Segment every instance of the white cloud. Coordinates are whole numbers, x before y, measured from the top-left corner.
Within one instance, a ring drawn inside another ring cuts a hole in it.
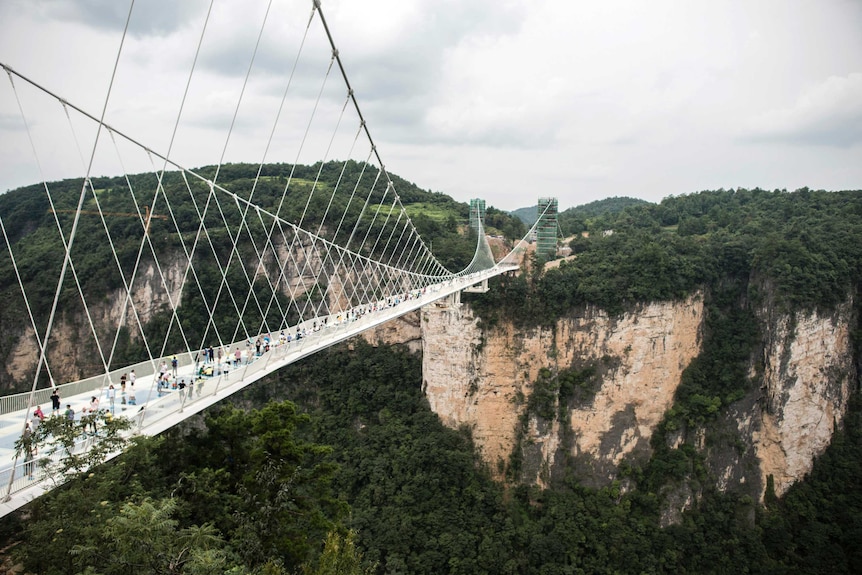
[[[803,92],[792,107],[772,110],[756,116],[750,123],[747,138],[757,141],[774,141],[800,145],[832,146],[845,147],[862,143],[862,73],[852,73],[842,77],[832,76]]]
[[[559,195],[563,207],[615,195],[634,195],[650,199],[720,186],[862,188],[862,163],[851,158],[860,141],[862,94],[862,4],[847,0],[814,5],[806,0],[763,0],[755,3],[616,0],[323,0],[322,7],[366,121],[387,169],[423,186],[464,199],[483,195],[492,206],[510,209],[533,203],[538,195]],[[173,146],[176,160],[187,167],[216,163],[224,150],[233,116],[238,113],[225,156],[226,161],[260,161],[274,128],[267,162],[345,157],[350,147],[340,140],[327,151],[347,93],[337,68],[326,74],[332,56],[319,17],[312,20],[295,75],[292,68],[311,14],[312,0],[274,0],[239,110],[237,104],[269,0],[218,0],[214,5]],[[103,104],[129,3],[117,0],[8,0],[0,3],[0,60],[98,116]],[[157,151],[165,152],[171,139],[209,3],[204,0],[138,0],[108,107],[107,121]],[[80,164],[63,117],[31,89],[19,87],[34,133],[56,159],[50,175],[77,175]],[[16,106],[7,81],[0,89],[0,189],[33,182]],[[358,122],[349,109],[339,128],[351,142]],[[61,137],[53,137],[47,126],[59,117]],[[276,125],[276,116],[289,83],[285,104]],[[352,155],[364,158],[368,150],[356,150]],[[128,169],[148,165],[146,157]]]
[[[114,0],[6,0],[8,10],[19,15],[27,14],[41,21],[77,22],[86,26],[106,30],[122,30],[129,18],[131,3]],[[146,35],[165,36],[184,26],[187,20],[206,10],[207,4],[204,0],[148,0],[134,4],[129,30],[132,35]]]

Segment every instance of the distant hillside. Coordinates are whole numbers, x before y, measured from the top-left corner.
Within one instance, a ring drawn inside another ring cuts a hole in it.
[[[223,203],[218,209],[207,209],[211,192],[204,181],[186,178],[179,172],[167,172],[160,181],[155,173],[92,178],[81,207],[83,216],[75,221],[75,210],[84,187],[80,178],[27,186],[0,194],[0,219],[4,229],[0,248],[0,390],[26,389],[26,377],[10,366],[18,342],[30,342],[25,326],[35,323],[43,333],[52,313],[55,287],[64,264],[63,237],[69,238],[73,224],[77,229],[74,248],[76,284],[61,291],[57,306],[71,322],[85,317],[82,302],[106,302],[126,288],[126,280],[156,260],[178,266],[202,222],[206,227],[206,248],[194,251],[195,278],[201,290],[183,289],[176,317],[161,303],[153,303],[153,317],[144,320],[143,328],[155,333],[180,318],[187,341],[201,341],[207,336],[207,312],[200,309],[201,302],[217,301],[222,286],[240,289],[250,281],[270,281],[254,271],[262,254],[251,233],[264,233],[264,222],[256,218],[246,220],[239,201]],[[317,233],[328,241],[339,241],[383,261],[390,261],[407,227],[387,186],[374,186],[379,176],[377,168],[352,161],[309,166],[282,164],[223,164],[219,171],[219,185],[240,199],[253,198],[253,204],[287,222],[316,222]],[[427,191],[393,174],[389,174],[415,229],[445,269],[460,271],[470,263],[476,250],[476,237],[469,232],[469,206],[441,193]],[[295,324],[302,307],[261,306],[257,317],[239,309],[226,297],[218,316],[251,325],[263,325],[265,312],[272,324]],[[520,221],[488,205],[485,220],[490,234],[520,239],[526,233]],[[135,331],[118,342],[112,356],[112,365],[128,365],[148,356]],[[69,369],[62,377],[73,378],[94,362],[84,354],[88,344],[75,341],[81,356],[64,353],[60,362]],[[132,216],[155,196],[158,189],[155,219],[146,227],[151,250],[140,252],[145,232],[140,219]],[[310,282],[307,288],[285,287],[279,295],[310,298],[318,283]],[[355,242],[346,221],[358,221],[369,230],[367,243],[358,233]],[[114,337],[116,317],[104,312],[105,323],[95,326]],[[210,166],[194,170],[203,178],[212,179],[217,168]],[[300,249],[299,242],[285,241],[284,250]],[[230,259],[230,270],[224,273],[227,257],[233,250],[237,257]],[[364,190],[362,201],[353,199],[353,190]],[[22,306],[21,285],[28,296],[28,307]],[[350,186],[338,184],[349,181],[358,182]],[[293,263],[301,256],[290,253]]]
[[[610,214],[616,214],[621,212],[628,207],[650,204],[650,202],[641,199],[628,197],[613,197],[595,201],[565,210],[560,214],[575,214],[585,218],[590,218]]]
[[[513,216],[521,220],[524,224],[528,226],[532,226],[535,222],[537,218],[537,207],[539,206],[533,205],[535,206],[520,208],[515,210],[508,213]]]
[[[598,219],[614,217],[628,209],[652,205],[651,203],[641,199],[626,197],[611,197],[568,209],[560,213],[558,217],[558,224],[563,236],[579,233],[589,228],[591,223],[595,224]]]
[[[647,204],[651,203],[641,199],[626,197],[612,197],[569,208],[560,213],[561,219],[577,219],[581,220],[609,214],[616,214],[623,211],[627,207]],[[522,221],[530,227],[537,220],[537,206],[531,206],[517,209],[508,213]]]

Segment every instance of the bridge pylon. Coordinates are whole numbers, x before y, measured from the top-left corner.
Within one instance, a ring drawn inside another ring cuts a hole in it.
[[[536,226],[536,252],[539,257],[545,261],[553,260],[556,256],[558,221],[557,222],[558,206],[558,202],[557,198],[549,197],[543,197],[538,199],[538,220]]]

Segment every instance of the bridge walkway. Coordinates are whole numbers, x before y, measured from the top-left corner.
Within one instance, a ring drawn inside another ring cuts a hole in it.
[[[355,336],[395,318],[461,292],[494,276],[517,268],[511,265],[503,265],[412,292],[405,300],[383,301],[360,314],[351,311],[305,322],[290,329],[291,341],[281,334],[260,334],[270,340],[269,349],[257,356],[253,342],[242,340],[225,347],[224,361],[216,365],[188,360],[193,355],[186,353],[176,355],[183,358],[176,377],[166,391],[158,389],[154,369],[138,377],[134,389],[136,404],[131,406],[128,401],[132,388],[127,384],[125,397],[119,388],[119,378],[111,379],[116,391],[113,416],[128,418],[133,423],[129,435],[156,435],[275,371],[300,359]],[[52,417],[50,401],[39,401],[31,407],[0,413],[0,485],[6,493],[6,500],[0,503],[0,516],[5,515],[58,485],[58,478],[49,476],[41,466],[27,463],[15,453],[15,442],[22,434],[25,419],[33,420],[33,409],[39,404],[46,417]],[[111,411],[104,377],[92,378],[91,388],[74,387],[79,381],[57,387],[61,391],[61,418],[68,403],[74,409],[77,421],[93,396],[99,397],[99,409]],[[77,449],[86,450],[100,438],[84,434],[83,429]],[[234,349],[247,350],[241,365],[233,365]],[[164,361],[170,366],[170,355],[155,361],[139,365],[143,367],[157,365]],[[212,376],[200,376],[200,369],[212,368]],[[185,390],[172,386],[180,380],[187,382]],[[50,389],[40,390],[46,398],[50,395]],[[75,389],[74,394],[62,393],[64,389]],[[50,457],[45,453],[40,453],[36,459]],[[130,368],[121,371],[128,374]]]

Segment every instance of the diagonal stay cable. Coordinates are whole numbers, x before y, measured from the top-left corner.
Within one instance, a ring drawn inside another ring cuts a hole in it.
[[[74,240],[86,190],[86,186],[89,179],[102,126],[100,122],[94,141],[89,164],[80,195],[79,200],[68,243],[64,250],[64,258],[45,332],[43,339],[44,344],[42,348],[34,377],[27,409],[27,414],[32,407],[32,401],[34,397],[38,379],[45,361],[45,349],[49,341],[66,272],[70,265],[72,244]],[[101,114],[101,121],[103,121],[106,112],[127,32],[135,0],[131,0],[130,5],[123,32]],[[9,489],[6,496],[8,497],[14,480],[14,467],[10,477]],[[22,426],[22,434],[26,425],[26,421]],[[5,65],[4,67],[9,74],[9,69]]]

